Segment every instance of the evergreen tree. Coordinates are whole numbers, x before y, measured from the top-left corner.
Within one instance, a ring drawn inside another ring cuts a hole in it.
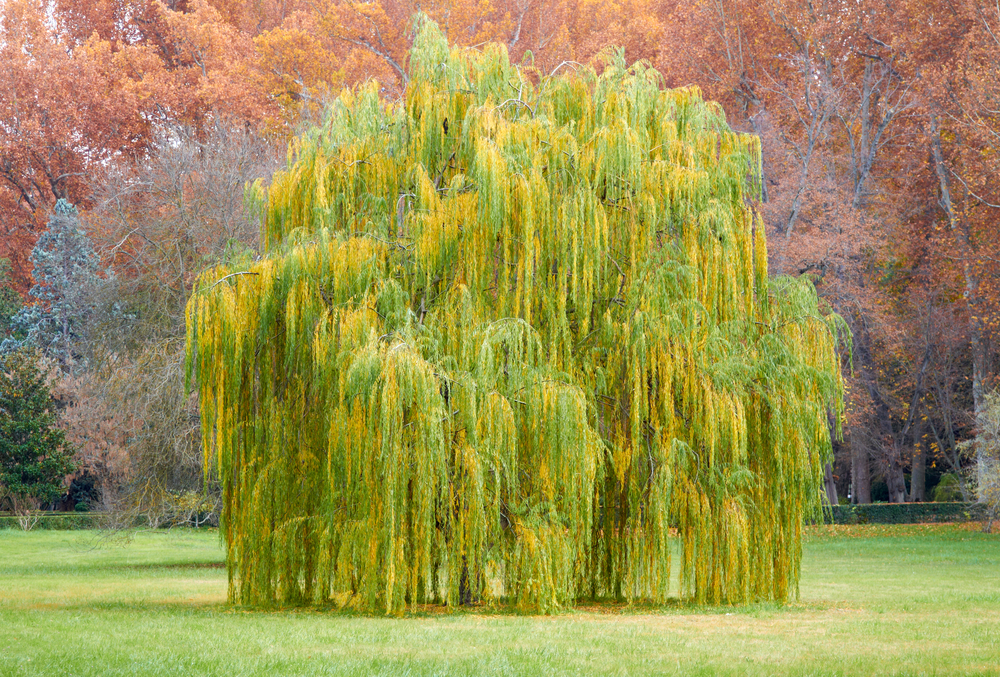
[[[206,272],[188,306],[190,373],[198,378],[206,457],[217,462],[224,493],[223,521],[232,599],[251,604],[322,601],[339,594],[359,608],[395,612],[415,602],[505,599],[525,608],[547,611],[581,598],[665,599],[672,594],[711,603],[785,599],[797,592],[803,517],[819,514],[824,462],[830,455],[829,411],[840,419],[842,400],[837,341],[842,321],[823,315],[808,280],[768,279],[763,229],[753,203],[760,189],[759,140],[729,130],[719,106],[703,101],[697,89],[661,90],[659,73],[613,55],[600,75],[588,68],[537,82],[511,64],[503,46],[451,51],[435,24],[421,21],[410,60],[412,78],[401,104],[380,100],[375,84],[341,95],[324,125],[293,141],[288,168],[255,194],[264,202],[264,258]],[[673,542],[680,546],[680,589],[670,589]]]
[[[23,307],[13,319],[14,330],[25,336],[21,341],[9,337],[1,348],[8,350],[24,346],[34,346],[65,364],[72,362],[74,341],[79,337],[80,328],[90,308],[89,296],[97,279],[98,258],[89,239],[81,228],[76,207],[61,198],[55,205],[54,212],[33,250],[30,259],[33,264],[32,275],[36,283],[28,293],[37,302]]]
[[[66,440],[64,432],[55,427],[56,419],[53,400],[43,375],[37,367],[35,354],[25,349],[0,354],[0,497],[9,499],[17,513],[37,506],[52,503],[62,494],[63,479],[74,468],[70,458],[73,452]]]

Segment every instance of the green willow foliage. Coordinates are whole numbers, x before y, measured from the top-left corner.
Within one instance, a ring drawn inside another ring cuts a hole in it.
[[[292,143],[288,166],[265,191],[255,185],[264,215],[264,258],[206,272],[188,307],[189,371],[200,385],[205,454],[217,464],[224,492],[223,529],[228,555],[231,600],[246,604],[347,602],[362,610],[395,613],[422,602],[498,601],[545,612],[587,597],[661,601],[674,594],[705,603],[783,600],[797,591],[802,517],[818,513],[823,464],[830,450],[829,414],[841,417],[838,324],[822,316],[811,284],[789,279],[767,280],[765,238],[750,199],[759,189],[759,141],[730,131],[718,105],[704,102],[696,89],[662,90],[657,71],[612,59],[600,75],[586,68],[532,84],[496,44],[479,51],[450,49],[436,24],[419,22],[405,102],[381,101],[374,83],[339,96],[325,124]],[[680,589],[671,589],[671,549],[680,556]]]

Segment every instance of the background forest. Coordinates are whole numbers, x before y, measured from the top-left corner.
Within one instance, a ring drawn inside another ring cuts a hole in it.
[[[538,78],[582,63],[603,64],[618,49],[629,63],[643,59],[662,72],[665,86],[696,85],[722,105],[733,129],[760,135],[763,149],[763,196],[771,272],[811,277],[823,302],[846,319],[854,334],[853,353],[844,356],[848,390],[847,421],[825,484],[830,502],[970,500],[987,458],[971,441],[994,407],[1000,258],[998,160],[1000,145],[1000,9],[984,0],[752,0],[461,0],[449,1],[236,0],[3,0],[0,11],[0,350],[36,348],[60,408],[58,420],[76,454],[62,508],[84,503],[155,520],[205,508],[197,401],[184,385],[184,308],[197,275],[211,265],[256,255],[260,221],[244,204],[244,187],[281,167],[291,135],[322,119],[324,103],[344,87],[376,79],[384,97],[402,97],[414,13],[421,10],[438,22],[452,43],[475,48],[489,41],[504,43],[514,61]]]

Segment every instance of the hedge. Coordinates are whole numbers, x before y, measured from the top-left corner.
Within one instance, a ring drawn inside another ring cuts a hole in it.
[[[102,513],[72,512],[45,512],[38,516],[38,520],[31,529],[36,530],[74,530],[98,528],[101,524]],[[21,529],[19,517],[8,514],[0,514],[0,529]]]
[[[979,521],[985,519],[985,505],[977,503],[955,502],[929,502],[925,503],[880,503],[848,505],[824,506],[825,523],[842,524],[906,524],[932,522],[956,522]]]
[[[101,512],[43,512],[35,517],[36,521],[31,525],[31,530],[66,530],[107,529],[109,524],[108,514]],[[210,514],[197,514],[198,519],[194,521],[191,517],[181,520],[159,519],[153,528],[168,528],[174,526],[205,527],[218,527],[216,515]],[[21,529],[20,518],[8,512],[0,514],[0,529]],[[131,526],[148,528],[150,524],[146,516],[140,515],[135,520]]]

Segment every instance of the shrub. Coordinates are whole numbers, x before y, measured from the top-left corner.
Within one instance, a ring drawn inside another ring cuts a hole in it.
[[[962,486],[961,488],[962,480],[956,473],[946,473],[941,476],[939,483],[935,487],[932,493],[932,498],[934,502],[952,502],[963,500]]]

